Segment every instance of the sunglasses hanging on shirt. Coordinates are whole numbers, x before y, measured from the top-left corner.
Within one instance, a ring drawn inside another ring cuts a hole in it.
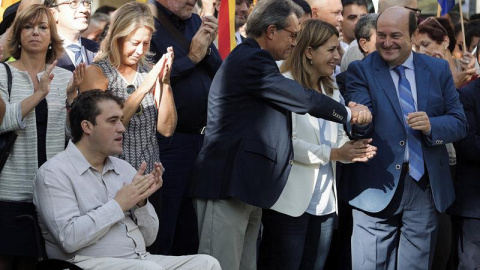
[[[128,84],[130,85],[127,85],[126,90],[127,94],[130,95],[136,90],[136,86],[132,84]],[[143,106],[140,102],[140,106],[137,109],[135,113],[135,115],[139,115],[143,113]]]

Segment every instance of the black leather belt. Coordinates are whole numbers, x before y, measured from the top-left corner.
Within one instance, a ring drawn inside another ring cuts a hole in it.
[[[181,127],[177,127],[175,131],[175,132],[179,133],[194,134],[204,134],[205,128],[205,126],[200,128]]]
[[[408,174],[409,172],[409,163],[407,162],[405,163],[403,163],[402,166],[402,173]]]

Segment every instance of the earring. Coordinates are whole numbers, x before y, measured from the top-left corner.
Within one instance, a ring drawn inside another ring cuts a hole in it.
[[[53,48],[52,47],[50,43],[48,48],[49,50]]]
[[[19,43],[18,48],[21,48],[21,44],[20,45]]]
[[[313,65],[313,61],[314,60],[310,59],[310,64]]]

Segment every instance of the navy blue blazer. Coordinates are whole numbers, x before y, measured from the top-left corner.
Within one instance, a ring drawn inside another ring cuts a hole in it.
[[[348,113],[345,106],[322,94],[304,88],[294,81],[286,78],[281,74],[274,59],[268,51],[261,49],[255,40],[248,38],[236,47],[224,61],[213,80],[208,99],[208,118],[203,147],[196,161],[193,173],[192,194],[194,198],[211,199],[223,199],[234,197],[248,204],[268,209],[276,202],[286,183],[293,161],[293,155],[291,137],[291,112],[302,113],[309,113],[314,116],[337,122],[346,122]]]
[[[480,218],[480,78],[459,90],[460,100],[464,107],[465,112],[469,125],[469,129],[466,137],[461,141],[454,143],[457,157],[457,162],[456,175],[454,183],[456,196],[456,200],[448,212],[460,216],[474,218]]]
[[[85,38],[81,38],[82,47],[86,48],[85,49],[87,59],[86,64],[89,65],[92,63],[96,54],[99,49],[99,44],[94,41]],[[57,60],[57,66],[68,70],[72,72],[75,70],[75,66],[66,52]]]
[[[363,60],[354,62],[350,65],[347,74],[346,100],[364,104],[369,107],[373,115],[373,120],[365,129],[357,126],[352,127],[352,135],[357,138],[373,138],[372,144],[378,148],[376,157],[366,163],[347,164],[344,170],[339,192],[351,205],[364,211],[375,213],[383,210],[390,202],[398,186],[406,145],[406,132],[402,112],[395,87],[387,63],[381,59],[378,53],[374,52]],[[417,105],[419,111],[425,111],[430,118],[431,128],[431,138],[424,137],[422,144],[423,155],[436,208],[443,213],[452,203],[455,196],[449,167],[448,156],[445,144],[462,139],[466,134],[468,125],[447,62],[443,60],[419,54],[413,52],[417,93]]]

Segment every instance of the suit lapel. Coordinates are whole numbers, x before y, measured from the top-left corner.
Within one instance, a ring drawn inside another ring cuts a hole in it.
[[[417,94],[417,111],[426,111],[428,99],[430,76],[429,72],[426,69],[426,63],[420,59],[416,53],[413,53],[414,59],[413,57],[414,62],[415,72],[416,90]]]
[[[375,75],[381,87],[385,93],[388,99],[392,105],[397,116],[400,122],[404,122],[400,105],[398,97],[395,86],[392,79],[388,65],[382,60],[378,54],[376,56],[376,70]]]
[[[57,61],[57,66],[61,67],[73,72],[74,69],[75,71],[75,67],[70,58],[66,52],[64,52],[64,53]]]

